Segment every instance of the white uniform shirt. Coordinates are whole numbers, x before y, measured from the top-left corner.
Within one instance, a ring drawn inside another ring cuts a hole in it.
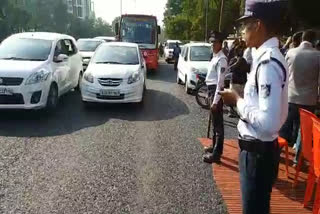
[[[251,65],[253,60],[252,53],[252,49],[254,49],[249,47],[247,48],[246,48],[244,52],[243,57],[247,62],[247,63]]]
[[[227,59],[222,50],[217,53],[218,54],[213,54],[213,57],[208,66],[208,72],[206,78],[206,83],[208,86],[213,85],[217,85],[217,86],[213,102],[213,104],[218,104],[219,100],[221,99],[221,95],[218,94],[219,91],[223,90],[224,86],[225,73],[227,72],[228,62],[227,64]]]
[[[244,90],[244,99],[240,99],[237,103],[237,107],[240,115],[244,121],[240,120],[238,126],[239,134],[245,139],[258,139],[262,141],[273,141],[278,137],[278,133],[287,118],[288,110],[288,67],[286,62],[278,47],[279,42],[277,38],[274,37],[265,42],[260,48],[256,50],[253,56],[253,63],[249,77]],[[284,75],[280,66],[275,62],[269,59],[272,57],[275,58],[283,64],[286,70],[286,80],[284,83]],[[259,95],[256,88],[256,71],[258,74],[258,78]],[[257,71],[257,67],[262,61],[263,62]]]

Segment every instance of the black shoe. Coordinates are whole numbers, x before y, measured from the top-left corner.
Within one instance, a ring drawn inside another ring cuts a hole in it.
[[[207,147],[204,148],[205,153],[213,153],[213,147],[211,146]]]
[[[207,163],[211,164],[214,163],[220,164],[221,162],[221,156],[216,154],[208,153],[206,153],[205,155],[204,153],[203,160],[206,164]]]

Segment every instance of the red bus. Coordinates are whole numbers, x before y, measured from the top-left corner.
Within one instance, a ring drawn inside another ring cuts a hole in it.
[[[158,67],[158,34],[160,34],[160,26],[157,25],[157,19],[155,16],[141,15],[126,15],[121,15],[120,24],[116,24],[115,30],[117,33],[118,41],[137,43],[139,46],[145,59],[148,70],[156,70]]]

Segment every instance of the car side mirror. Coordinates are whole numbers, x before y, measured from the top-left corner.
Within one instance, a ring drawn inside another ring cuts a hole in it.
[[[144,69],[145,68],[144,64],[141,64],[141,68]]]
[[[185,61],[188,61],[188,57],[186,55],[184,58]]]
[[[157,28],[158,34],[161,34],[161,28],[158,24]]]
[[[59,55],[54,57],[54,62],[58,63],[66,61],[68,58],[68,56],[64,54],[59,54]]]

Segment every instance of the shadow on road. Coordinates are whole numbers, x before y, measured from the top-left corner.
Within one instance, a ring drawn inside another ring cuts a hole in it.
[[[118,119],[132,121],[155,121],[172,119],[180,115],[188,114],[189,111],[185,103],[170,94],[159,91],[152,90],[148,90],[146,94],[145,100],[142,106],[135,104],[116,104],[110,105],[100,104],[92,107],[91,109],[87,110],[83,107],[80,94],[77,92],[72,92],[66,95],[61,98],[57,112],[52,115],[47,115],[40,111],[0,111],[0,135],[3,136],[30,137],[37,137],[54,136],[67,134],[89,127],[99,126],[111,119]]]

